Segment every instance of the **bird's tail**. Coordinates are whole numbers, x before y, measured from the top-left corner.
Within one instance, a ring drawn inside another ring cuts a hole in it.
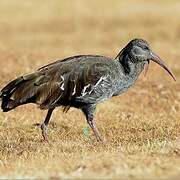
[[[20,105],[25,104],[32,99],[33,95],[34,95],[34,91],[31,87],[32,82],[33,82],[36,76],[35,72],[34,74],[30,74],[25,76],[18,77],[18,78],[12,81],[3,88],[0,92],[0,98],[2,101],[1,107],[3,111],[3,112],[7,112],[11,110]]]

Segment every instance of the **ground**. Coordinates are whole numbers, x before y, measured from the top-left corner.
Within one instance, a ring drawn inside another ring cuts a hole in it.
[[[131,38],[140,37],[146,39],[151,45],[153,50],[166,62],[177,78],[175,83],[163,69],[151,62],[147,75],[142,74],[135,85],[121,96],[113,98],[99,105],[96,114],[96,120],[100,131],[105,140],[104,143],[97,143],[88,126],[82,113],[78,110],[72,108],[66,115],[60,108],[55,111],[49,129],[49,143],[43,142],[40,129],[32,125],[43,121],[46,112],[40,110],[34,104],[20,107],[8,113],[0,112],[0,178],[7,178],[39,178],[82,178],[151,179],[157,179],[162,178],[171,179],[180,177],[180,20],[180,0],[155,0],[147,1],[139,0],[135,1],[127,0],[120,1],[116,0],[94,0],[88,1],[80,0],[74,1],[56,0],[52,1],[42,0],[33,1],[1,0],[0,5],[0,60],[1,64],[0,79],[0,88],[17,76],[31,72],[41,66],[56,60],[79,54],[97,54],[115,57],[120,50]]]

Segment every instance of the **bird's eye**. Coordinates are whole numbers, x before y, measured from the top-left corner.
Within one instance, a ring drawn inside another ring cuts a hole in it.
[[[146,46],[144,46],[143,48],[144,50],[148,50],[150,49]]]

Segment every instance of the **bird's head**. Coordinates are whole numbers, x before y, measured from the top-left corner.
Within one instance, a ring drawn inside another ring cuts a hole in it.
[[[126,65],[127,61],[131,61],[131,63],[139,64],[146,65],[144,64],[149,64],[150,61],[153,61],[158,64],[167,71],[174,80],[176,80],[175,77],[171,71],[165,64],[162,59],[152,51],[147,41],[146,41],[142,39],[133,39],[126,45],[118,55],[119,60]],[[143,67],[144,69],[144,66]]]

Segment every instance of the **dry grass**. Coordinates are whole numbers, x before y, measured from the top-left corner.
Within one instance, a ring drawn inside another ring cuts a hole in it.
[[[20,177],[63,178],[102,178],[139,179],[180,177],[180,141],[180,20],[180,2],[176,0],[164,0],[140,1],[96,0],[86,1],[82,0],[72,1],[53,1],[39,0],[35,1],[1,0],[0,5],[0,60],[1,64],[0,83],[1,88],[10,80],[17,76],[34,70],[38,67],[59,58],[62,58],[76,54],[101,54],[114,57],[123,46],[131,39],[135,37],[142,37],[150,42],[153,48],[169,65],[177,77],[177,83],[173,82],[163,70],[152,64],[146,77],[141,76],[135,86],[122,96],[114,98],[98,106],[96,116],[98,127],[106,139],[106,143],[97,143],[89,130],[89,137],[84,137],[82,132],[87,126],[85,119],[81,112],[75,109],[71,109],[68,114],[63,114],[61,109],[57,109],[51,122],[49,132],[50,143],[44,143],[39,129],[34,127],[33,123],[42,122],[46,112],[42,112],[32,105],[21,107],[9,113],[0,113],[0,177],[16,178]]]

